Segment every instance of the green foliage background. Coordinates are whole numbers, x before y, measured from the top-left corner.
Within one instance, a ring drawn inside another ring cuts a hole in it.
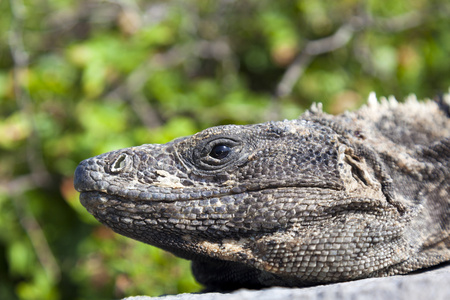
[[[189,135],[210,126],[232,123],[241,124],[296,117],[314,101],[321,101],[328,112],[337,113],[360,106],[371,90],[380,95],[394,95],[399,99],[415,92],[419,98],[434,96],[450,87],[450,5],[445,0],[345,1],[310,0],[282,1],[262,0],[172,1],[114,0],[0,0],[0,299],[109,299],[141,294],[154,295],[196,291],[200,289],[190,274],[189,263],[157,249],[116,235],[93,219],[80,204],[72,183],[74,170],[81,160],[110,150],[146,143],[163,143],[179,136]],[[330,36],[349,24],[353,24],[344,43],[345,36],[334,36],[342,43],[334,50],[326,40],[320,44],[324,53],[309,55],[303,63],[297,64],[295,59],[316,40]],[[284,75],[295,66],[304,66],[304,72],[293,76],[292,86],[283,92]]]

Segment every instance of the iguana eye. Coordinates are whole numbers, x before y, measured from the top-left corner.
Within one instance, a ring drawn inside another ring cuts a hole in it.
[[[219,144],[215,146],[214,146],[210,153],[208,154],[213,158],[218,159],[220,160],[228,156],[231,151],[231,148],[228,146],[223,144]]]
[[[223,169],[231,166],[238,165],[243,161],[247,159],[248,156],[241,152],[244,148],[244,143],[237,138],[233,137],[213,135],[206,135],[206,138],[200,135],[186,140],[184,144],[183,142],[176,146],[180,149],[179,153],[179,157],[185,160],[185,162],[193,166],[193,168],[200,172],[217,172]]]

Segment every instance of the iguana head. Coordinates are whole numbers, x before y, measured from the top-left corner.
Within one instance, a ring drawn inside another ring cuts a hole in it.
[[[378,221],[377,216],[395,214],[395,209],[388,205],[370,167],[354,154],[354,150],[344,138],[328,127],[309,120],[294,120],[243,126],[228,125],[210,128],[189,137],[178,139],[163,145],[145,145],[114,151],[83,161],[75,172],[75,187],[81,194],[81,202],[97,219],[119,233],[164,249],[186,258],[201,262],[209,259],[237,263],[278,276],[298,277],[305,282],[319,282],[348,277],[363,264],[376,258],[376,246],[399,232],[379,233],[389,224]],[[355,260],[355,264],[343,270],[339,269],[342,260]],[[361,253],[373,243],[372,253]]]

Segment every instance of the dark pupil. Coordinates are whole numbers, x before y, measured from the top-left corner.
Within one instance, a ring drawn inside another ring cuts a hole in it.
[[[230,147],[229,147],[225,145],[216,145],[211,151],[209,155],[214,158],[218,159],[222,159],[226,157],[231,151]]]

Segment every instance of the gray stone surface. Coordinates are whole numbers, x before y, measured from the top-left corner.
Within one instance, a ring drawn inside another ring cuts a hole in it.
[[[450,264],[446,266],[432,270],[420,273],[407,275],[378,278],[372,278],[348,282],[304,288],[285,288],[275,287],[257,291],[249,290],[240,290],[227,294],[214,293],[194,294],[184,294],[156,297],[139,296],[125,298],[128,300],[148,300],[152,299],[171,300],[248,300],[252,299],[263,300],[291,299],[312,300],[331,300],[342,299],[373,300],[377,299],[388,300],[422,300],[426,299],[439,300],[450,300]]]

